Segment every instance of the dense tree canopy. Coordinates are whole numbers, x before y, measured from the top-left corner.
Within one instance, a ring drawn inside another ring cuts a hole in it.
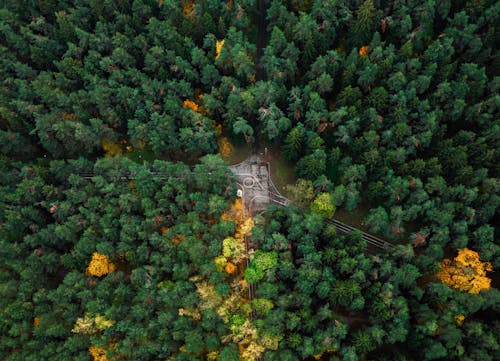
[[[48,360],[374,360],[500,360],[498,270],[500,263],[498,239],[500,116],[499,0],[420,1],[364,0],[115,0],[32,1],[0,0],[0,359],[13,361]],[[225,160],[242,144],[269,147],[292,165],[297,182],[284,188],[293,205],[271,208],[252,219],[245,212]],[[326,219],[348,215],[359,227],[395,244],[390,250],[373,252],[356,231],[344,236]]]

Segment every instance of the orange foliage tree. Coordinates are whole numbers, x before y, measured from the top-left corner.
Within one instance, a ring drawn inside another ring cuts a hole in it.
[[[183,15],[188,18],[192,18],[194,9],[195,1],[193,0],[189,0],[187,1],[186,1],[183,7]]]
[[[225,272],[229,274],[234,274],[237,270],[237,268],[233,263],[229,262],[228,261],[225,267]]]
[[[183,108],[189,108],[196,112],[198,112],[198,106],[195,102],[188,99],[186,99],[183,103]]]
[[[440,270],[437,274],[438,279],[449,286],[458,289],[462,291],[466,291],[472,294],[477,294],[482,290],[490,288],[491,283],[491,279],[485,276],[487,271],[492,271],[492,265],[488,262],[481,262],[478,253],[467,248],[463,248],[465,249],[459,250],[458,256],[453,259],[455,260],[445,259],[441,262]]]
[[[363,57],[367,57],[368,56],[369,46],[362,46],[359,50],[359,55]]]
[[[75,114],[71,113],[62,112],[61,114],[64,119],[67,120],[73,121],[77,120],[77,116]]]

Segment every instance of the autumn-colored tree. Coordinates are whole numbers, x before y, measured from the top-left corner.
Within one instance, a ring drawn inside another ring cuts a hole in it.
[[[220,40],[217,40],[216,43],[216,53],[215,60],[217,60],[220,56],[222,49],[223,46],[225,41],[224,39]]]
[[[223,137],[219,139],[218,143],[219,149],[219,153],[221,154],[222,158],[226,160],[233,152],[234,148],[227,137]]]
[[[189,309],[179,308],[178,312],[179,316],[186,316],[191,317],[195,320],[200,320],[201,318],[201,313],[196,309]]]
[[[187,99],[183,101],[183,108],[187,108],[191,109],[196,112],[198,112],[199,108],[198,103],[197,105],[194,101]]]
[[[105,157],[111,157],[122,154],[122,150],[120,146],[117,144],[107,139],[102,139],[101,144],[102,148],[105,152]]]
[[[234,274],[237,270],[237,266],[234,264],[230,262],[228,262],[225,267],[225,272],[229,274]]]
[[[77,319],[74,327],[72,330],[73,333],[76,333],[90,335],[96,334],[110,327],[114,324],[114,321],[108,319],[104,316],[99,314],[95,315],[89,314],[85,314],[85,316]]]
[[[248,217],[243,220],[243,221],[238,223],[238,225],[237,229],[235,233],[235,238],[239,239],[244,240],[244,238],[250,235],[253,227],[254,227],[254,222],[252,218]]]
[[[63,112],[61,114],[64,119],[68,120],[73,121],[77,120],[77,116],[73,113],[69,113]]]
[[[463,323],[465,319],[465,316],[461,314],[459,314],[454,317],[456,325],[458,326],[462,326]]]
[[[197,292],[200,298],[200,302],[199,307],[201,310],[214,309],[222,303],[222,298],[217,294],[214,286],[206,281],[196,283]]]
[[[195,2],[194,0],[190,0],[186,2],[183,8],[183,15],[188,18],[191,19],[193,15],[194,8]]]
[[[101,347],[97,347],[92,345],[89,347],[89,351],[92,357],[93,357],[93,361],[107,361],[124,360],[125,355],[121,354],[113,357],[109,359],[106,356],[106,352],[107,352],[106,348]],[[108,345],[108,349],[115,350],[115,342],[109,342]]]
[[[100,277],[116,270],[116,265],[110,261],[106,255],[100,254],[97,252],[93,252],[92,258],[88,267],[86,270],[86,274],[88,275]]]
[[[437,275],[438,279],[449,286],[458,289],[462,291],[466,291],[472,294],[477,294],[482,290],[490,288],[491,283],[491,279],[485,276],[487,271],[492,271],[492,265],[488,262],[481,262],[478,253],[467,248],[463,248],[465,249],[459,250],[458,256],[453,259],[455,260],[445,259],[442,261],[440,270]]]
[[[362,46],[359,50],[359,55],[362,57],[366,57],[368,56],[369,46]]]
[[[238,198],[231,206],[229,210],[225,212],[221,215],[221,219],[227,221],[231,221],[237,224],[243,223],[246,219],[245,215],[245,211],[243,205],[242,200]]]
[[[237,239],[232,237],[228,237],[223,240],[223,245],[222,252],[224,257],[231,258],[238,260],[243,257],[245,256],[245,247],[244,242],[241,241],[241,239]]]
[[[181,242],[185,241],[185,236],[184,236],[180,234],[176,234],[176,236],[171,239],[172,243],[177,245],[178,244],[183,243]]]
[[[232,336],[233,342],[238,343],[240,354],[240,360],[253,360],[258,359],[265,350],[263,346],[258,343],[258,332],[254,324],[249,320],[242,317],[238,317],[237,321],[233,321],[231,326]]]
[[[227,263],[227,260],[225,256],[221,255],[214,258],[214,262],[216,269],[220,272],[222,272],[224,270]]]
[[[89,351],[92,357],[93,357],[93,361],[108,361],[108,359],[106,357],[106,350],[103,348],[93,346],[89,346]]]

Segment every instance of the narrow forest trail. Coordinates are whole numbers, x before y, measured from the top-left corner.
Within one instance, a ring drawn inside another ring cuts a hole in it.
[[[268,0],[257,0],[257,11],[258,21],[257,28],[256,71],[256,82],[265,80],[265,74],[264,69],[261,63],[262,56],[267,43],[267,10]],[[253,154],[258,154],[259,150],[259,143],[260,123],[258,118],[250,119],[250,123],[254,131],[254,139],[252,147]]]
[[[258,20],[257,39],[257,43],[256,72],[256,81],[264,80],[264,70],[261,63],[261,59],[265,47],[267,42],[267,0],[258,0],[257,5],[257,10],[259,18]]]

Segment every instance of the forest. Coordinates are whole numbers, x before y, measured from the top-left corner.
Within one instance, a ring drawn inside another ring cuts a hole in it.
[[[0,0],[0,359],[7,361],[184,361],[195,360],[220,361],[429,361],[494,361],[500,359],[500,247],[498,243],[500,211],[500,0]],[[266,211],[251,218],[241,200],[226,155],[244,147],[258,153],[265,146],[292,168],[294,182],[283,189],[292,202],[289,206],[270,205]],[[371,250],[358,230],[344,235],[330,221],[337,213],[356,218],[362,229],[393,244],[386,250]]]

